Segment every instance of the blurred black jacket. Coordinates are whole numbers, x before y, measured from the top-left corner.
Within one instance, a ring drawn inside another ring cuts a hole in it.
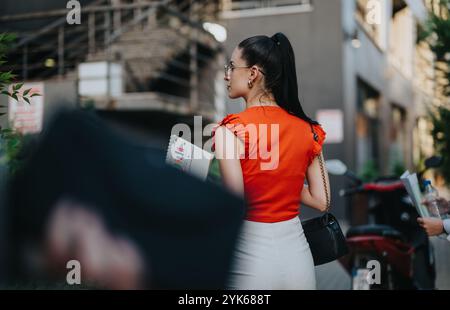
[[[66,111],[59,113],[43,133],[37,146],[11,185],[9,201],[9,261],[16,273],[20,274],[21,255],[20,246],[28,241],[39,242],[42,238],[47,221],[56,201],[63,197],[69,197],[83,203],[100,214],[111,232],[122,234],[134,240],[143,252],[150,271],[147,279],[154,289],[224,289],[235,244],[244,214],[244,202],[216,185],[200,181],[166,165],[164,152],[156,149],[135,145],[113,130],[93,113],[78,111]]]

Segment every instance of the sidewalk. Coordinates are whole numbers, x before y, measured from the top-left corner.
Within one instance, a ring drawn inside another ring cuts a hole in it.
[[[450,290],[450,242],[445,239],[441,239],[437,237],[432,237],[431,241],[434,247],[435,252],[436,264],[436,275],[437,273],[436,282],[436,288],[442,290]]]
[[[316,272],[317,290],[351,290],[351,280],[350,276],[337,260],[333,262],[316,267]]]
[[[351,290],[351,277],[338,261],[334,261],[320,266],[316,266],[316,272],[317,290]],[[344,221],[340,219],[339,223],[343,232],[345,234],[349,227],[349,225]]]

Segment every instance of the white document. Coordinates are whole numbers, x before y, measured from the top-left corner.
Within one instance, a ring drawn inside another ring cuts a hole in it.
[[[209,170],[211,162],[214,157],[214,155],[193,144],[182,138],[175,135],[171,135],[170,139],[165,162],[189,174],[199,178],[202,180],[206,180]]]
[[[412,174],[408,171],[408,170],[404,172],[400,178],[402,181],[409,195],[410,196],[417,211],[421,217],[430,217],[428,210],[422,203],[422,197],[416,173]]]

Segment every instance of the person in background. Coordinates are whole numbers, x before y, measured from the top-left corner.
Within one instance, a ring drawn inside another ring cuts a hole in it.
[[[39,140],[9,186],[7,204],[0,217],[4,216],[6,226],[0,228],[0,234],[7,236],[6,245],[7,285],[11,287],[28,287],[34,283],[40,287],[43,282],[47,288],[66,284],[67,264],[69,260],[78,260],[81,267],[81,285],[98,288],[117,289],[220,289],[225,287],[236,241],[242,222],[244,207],[243,200],[213,184],[201,181],[165,164],[165,151],[137,143],[129,136],[123,135],[94,114],[77,110],[60,112],[39,136]]]
[[[423,227],[426,232],[429,236],[437,236],[443,234],[447,234],[447,238],[450,242],[450,218],[445,219],[431,218],[433,217],[425,218],[419,217],[417,220],[420,226]],[[437,201],[440,213],[441,214],[446,214],[450,212],[450,202],[441,197],[439,197]],[[428,204],[425,200],[423,204]]]

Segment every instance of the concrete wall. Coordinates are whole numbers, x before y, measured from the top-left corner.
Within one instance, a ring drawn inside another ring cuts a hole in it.
[[[349,39],[343,41],[344,95],[346,121],[345,134],[348,138],[346,144],[346,158],[349,166],[354,170],[357,156],[355,146],[356,139],[354,130],[356,113],[357,93],[356,81],[359,77],[380,93],[380,118],[381,124],[379,133],[380,139],[379,151],[380,161],[383,165],[381,173],[385,174],[389,173],[389,132],[391,125],[391,105],[395,104],[404,108],[407,112],[407,131],[409,135],[405,147],[406,158],[405,163],[408,168],[412,168],[412,128],[414,124],[415,113],[414,94],[412,82],[404,76],[388,62],[388,47],[392,6],[392,0],[385,0],[384,13],[387,18],[381,28],[382,32],[381,48],[375,44],[354,17],[355,7],[354,1],[343,1],[342,11],[344,32],[350,35],[356,30],[362,47],[357,49],[353,48]]]

